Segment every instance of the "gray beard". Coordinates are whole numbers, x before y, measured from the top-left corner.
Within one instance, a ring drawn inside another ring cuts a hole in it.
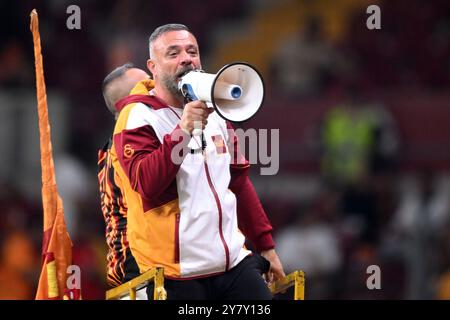
[[[195,69],[191,66],[186,66],[188,67],[185,67],[181,70],[175,75],[173,77],[169,75],[164,75],[162,78],[162,82],[168,91],[172,94],[177,98],[181,100],[185,99],[184,98],[183,94],[181,92],[178,87],[178,78],[183,75],[189,71],[193,70]]]
[[[183,98],[183,96],[181,92],[178,88],[178,84],[177,77],[164,76],[162,79],[162,82],[163,84],[169,92],[177,98],[182,100]]]

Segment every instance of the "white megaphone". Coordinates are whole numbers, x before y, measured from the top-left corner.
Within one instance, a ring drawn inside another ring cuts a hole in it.
[[[211,74],[198,70],[191,71],[184,75],[179,82],[179,89],[188,100],[201,100],[212,106],[219,115],[224,119],[233,122],[242,122],[247,120],[254,116],[261,106],[264,99],[264,86],[262,78],[258,71],[252,66],[246,63],[240,62],[235,62],[222,67],[217,74]]]

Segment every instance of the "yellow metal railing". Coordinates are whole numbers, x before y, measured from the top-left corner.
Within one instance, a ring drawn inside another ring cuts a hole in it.
[[[115,288],[111,289],[106,292],[106,300],[116,300],[129,294],[130,300],[136,300],[136,291],[147,285],[149,281],[154,281],[154,291],[153,300],[167,300],[167,293],[164,287],[164,272],[163,268],[159,267],[157,268],[153,268],[137,277]],[[274,295],[281,293],[294,285],[294,300],[304,300],[305,284],[305,275],[303,271],[298,270],[289,274],[282,279],[276,281],[268,287]]]
[[[269,286],[269,288],[274,295],[283,292],[294,285],[294,300],[304,300],[305,286],[305,275],[304,271],[298,270],[289,274],[282,279],[278,280]]]
[[[148,281],[153,281],[155,285],[154,286],[154,291],[153,300],[167,300],[167,295],[166,291],[164,287],[164,270],[160,267],[156,267],[158,268],[153,268],[148,271],[125,283],[106,292],[106,300],[115,300],[120,298],[129,294],[130,300],[136,300],[136,291],[147,285]]]

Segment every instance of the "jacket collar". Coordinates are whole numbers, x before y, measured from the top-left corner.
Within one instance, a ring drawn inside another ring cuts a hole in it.
[[[140,102],[152,107],[152,108],[156,110],[168,107],[166,103],[157,97],[153,95],[149,95],[149,91],[154,88],[154,82],[151,78],[146,80],[143,80],[137,83],[135,87],[130,91],[130,95],[124,97],[116,102],[115,106],[116,110],[120,113],[123,108],[129,104],[134,103]]]

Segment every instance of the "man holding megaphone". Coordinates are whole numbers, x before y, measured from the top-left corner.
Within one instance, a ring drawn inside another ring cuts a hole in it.
[[[271,294],[260,273],[265,271],[268,282],[284,277],[283,269],[274,248],[270,224],[248,176],[249,163],[237,151],[237,139],[226,119],[241,121],[255,113],[262,102],[263,88],[257,71],[245,64],[228,65],[215,75],[201,74],[200,56],[197,41],[185,25],[169,24],[157,28],[149,38],[150,59],[146,63],[154,78],[154,88],[150,89],[139,82],[133,90],[129,103],[121,106],[114,132],[112,155],[113,163],[124,185],[124,192],[128,207],[128,241],[141,273],[155,266],[163,266],[168,299],[271,299]],[[244,247],[246,236],[261,254],[254,254]],[[174,152],[180,146],[192,152]],[[147,291],[150,298],[153,289],[150,283]],[[174,161],[174,153],[183,161]]]

